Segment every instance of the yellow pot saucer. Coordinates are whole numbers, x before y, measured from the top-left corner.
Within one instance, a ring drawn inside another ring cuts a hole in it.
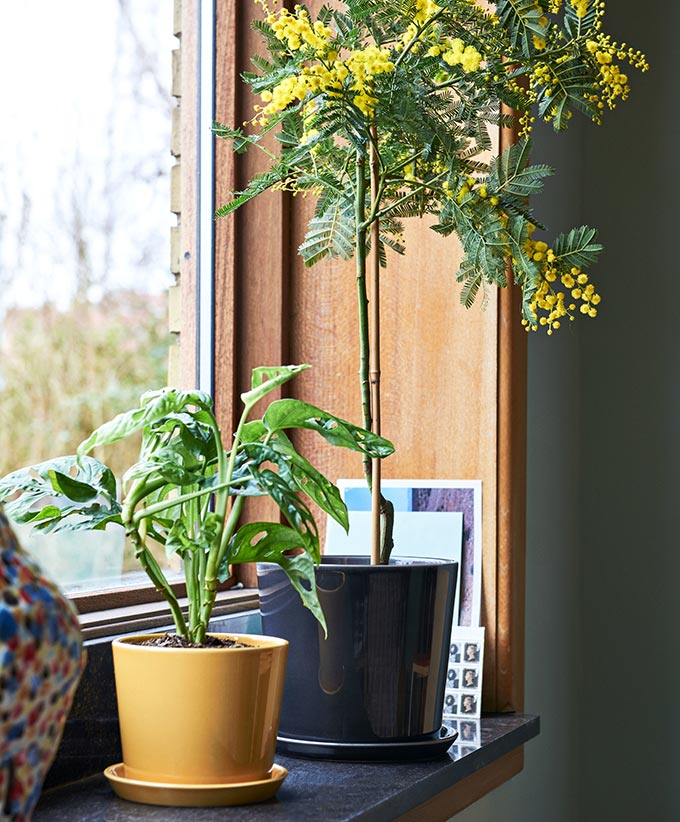
[[[240,805],[261,802],[274,797],[288,773],[287,769],[275,764],[267,778],[252,782],[216,784],[180,784],[142,781],[125,777],[125,763],[120,763],[107,767],[104,773],[115,793],[124,800],[155,805],[185,807],[202,807]]]

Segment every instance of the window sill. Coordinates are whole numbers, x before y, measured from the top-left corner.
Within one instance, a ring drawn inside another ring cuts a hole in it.
[[[360,822],[411,822],[425,818],[433,822],[447,819],[520,771],[522,767],[522,745],[539,733],[539,718],[529,715],[508,714],[484,716],[480,721],[481,745],[475,750],[456,743],[446,756],[434,762],[374,764],[313,761],[281,756],[276,761],[290,771],[275,800],[258,805],[229,808],[175,809],[133,804],[116,798],[103,776],[92,777],[45,793],[35,814],[35,822],[69,822],[74,819],[90,822],[147,822],[164,821],[202,822],[219,819],[258,822],[265,820],[288,822],[356,820]]]
[[[118,634],[129,633],[139,633],[159,629],[165,629],[172,621],[168,604],[164,599],[156,602],[145,602],[141,604],[124,605],[80,614],[79,619],[85,640],[100,639],[110,639]],[[228,591],[218,592],[212,618],[216,619],[240,612],[253,610],[259,608],[259,597],[256,589],[234,588]],[[187,612],[187,598],[180,598],[179,602],[185,616]],[[237,630],[230,627],[229,630]]]
[[[460,721],[460,736],[442,759],[427,763],[354,764],[325,762],[277,756],[277,761],[290,771],[275,800],[259,805],[228,809],[170,809],[132,804],[116,798],[101,774],[106,766],[122,761],[110,640],[125,632],[167,628],[170,622],[167,609],[154,613],[146,606],[128,606],[106,616],[101,613],[80,616],[96,637],[86,640],[88,660],[67,724],[59,751],[45,784],[45,792],[34,819],[69,822],[74,819],[91,822],[116,818],[117,822],[194,821],[222,818],[256,822],[269,819],[287,822],[358,820],[365,822],[412,822],[445,820],[523,770],[523,744],[539,733],[539,718],[520,714],[487,715],[480,720]],[[261,625],[256,590],[242,589],[219,593],[219,610],[211,626],[214,631],[237,633],[260,633]],[[462,740],[465,730],[472,731],[472,739]]]

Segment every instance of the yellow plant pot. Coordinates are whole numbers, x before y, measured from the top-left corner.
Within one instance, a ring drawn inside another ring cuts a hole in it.
[[[123,757],[127,778],[151,782],[201,784],[241,783],[265,779],[273,766],[288,647],[287,641],[272,637],[215,634],[241,641],[249,647],[192,649],[145,646],[139,644],[154,635],[139,635],[113,641],[113,653]]]

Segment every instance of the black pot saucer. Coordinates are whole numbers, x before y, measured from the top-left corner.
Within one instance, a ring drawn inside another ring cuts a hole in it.
[[[353,743],[332,742],[286,737],[279,735],[277,739],[277,751],[282,754],[299,757],[340,761],[386,762],[403,761],[419,761],[435,759],[443,756],[458,736],[458,732],[444,724],[438,734],[432,738],[418,741]]]

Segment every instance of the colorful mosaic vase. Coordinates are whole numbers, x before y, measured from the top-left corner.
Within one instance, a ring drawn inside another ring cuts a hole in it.
[[[40,795],[42,783],[56,753],[84,662],[81,636],[76,612],[54,584],[46,579],[20,546],[0,507],[0,819],[15,822],[28,822]]]

